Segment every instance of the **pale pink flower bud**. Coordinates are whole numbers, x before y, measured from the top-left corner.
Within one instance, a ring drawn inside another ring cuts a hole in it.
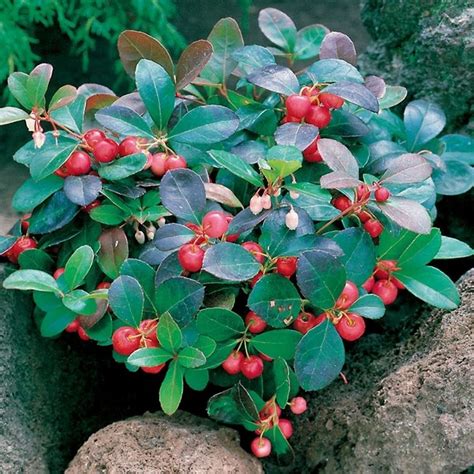
[[[135,238],[138,243],[140,244],[144,244],[145,240],[145,235],[142,231],[138,230],[137,230],[135,234]]]
[[[44,145],[46,137],[44,133],[39,131],[37,131],[32,133],[32,135],[35,147],[35,148],[39,149],[40,148]]]
[[[157,221],[158,227],[163,227],[166,223],[166,221],[164,217],[160,217]]]
[[[261,196],[255,195],[251,198],[250,202],[249,206],[251,211],[254,215],[258,215],[263,209],[262,200]]]
[[[273,196],[278,197],[281,195],[281,188],[277,188],[275,191],[274,189]]]
[[[34,132],[35,130],[35,128],[36,120],[32,118],[27,118],[29,119],[25,119],[25,123],[27,128],[29,132]]]
[[[298,199],[300,195],[298,192],[291,190],[290,189],[290,193],[289,193],[291,198],[294,199]]]
[[[269,194],[265,193],[261,198],[261,201],[263,209],[267,209],[265,210],[271,209],[272,205],[271,198]]]
[[[299,219],[298,215],[294,210],[293,208],[286,214],[285,219],[285,223],[288,229],[293,230],[294,230],[298,227]]]
[[[148,240],[153,240],[155,236],[155,231],[153,230],[148,229],[146,235]]]

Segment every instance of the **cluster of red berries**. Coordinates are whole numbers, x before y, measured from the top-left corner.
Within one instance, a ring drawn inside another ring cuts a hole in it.
[[[123,326],[115,330],[112,336],[112,342],[113,348],[119,355],[128,356],[138,349],[141,348],[157,348],[159,345],[157,334],[157,319],[148,319],[142,321],[137,329],[130,326]],[[142,371],[148,373],[157,374],[167,365],[164,363],[153,367],[141,367]]]
[[[372,293],[380,297],[380,298],[385,305],[390,305],[396,300],[399,290],[405,289],[405,286],[397,278],[393,276],[393,272],[399,270],[396,260],[380,260],[375,267],[373,275],[361,286],[369,293]]]
[[[267,402],[259,413],[259,420],[257,420],[258,427],[255,432],[258,436],[254,438],[250,445],[252,453],[257,457],[261,458],[269,456],[272,449],[272,445],[270,440],[264,436],[266,431],[277,425],[286,439],[290,438],[293,433],[293,423],[288,419],[281,417],[282,411],[280,407],[276,404],[274,398]],[[293,398],[288,404],[292,413],[299,416],[307,410],[307,401],[302,397],[298,396]]]
[[[381,222],[368,212],[365,207],[371,195],[372,189],[368,186],[364,184],[358,186],[355,193],[356,198],[354,202],[346,196],[342,195],[335,197],[332,201],[333,206],[342,212],[346,215],[355,214],[363,224],[364,229],[369,233],[372,238],[376,238],[382,233],[384,228]],[[373,186],[373,192],[376,202],[384,202],[388,200],[390,196],[389,190],[377,184]]]
[[[173,154],[159,153],[152,154],[140,147],[147,144],[145,139],[131,136],[128,136],[119,143],[110,138],[106,137],[105,133],[98,129],[92,129],[85,133],[83,137],[85,148],[92,151],[92,155],[97,163],[110,163],[118,157],[123,157],[142,152],[146,154],[147,158],[147,162],[144,169],[150,169],[156,176],[161,177],[170,169],[185,168],[187,165],[186,161],[182,156]],[[61,177],[85,175],[91,173],[92,165],[92,160],[90,155],[85,151],[75,151],[70,156],[66,162],[54,173]]]
[[[305,334],[312,329],[327,319],[333,322],[337,331],[342,338],[348,341],[354,341],[360,338],[364,333],[366,328],[364,318],[357,314],[352,312],[346,312],[359,297],[359,291],[356,285],[352,281],[347,281],[332,310],[317,315],[307,312],[300,313],[293,323],[293,328],[303,334]]]
[[[37,248],[37,242],[32,238],[28,236],[23,236],[18,238],[12,247],[11,247],[5,252],[1,255],[8,258],[10,262],[17,264],[19,257],[24,251]]]

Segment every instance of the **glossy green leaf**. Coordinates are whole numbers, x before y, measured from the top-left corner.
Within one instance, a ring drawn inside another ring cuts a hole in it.
[[[466,243],[452,237],[442,236],[441,239],[441,245],[437,254],[433,257],[436,259],[450,259],[468,257],[472,256],[474,253],[473,249]]]
[[[42,271],[36,270],[17,270],[6,278],[3,283],[3,287],[7,289],[32,290],[43,292],[51,292],[58,293],[59,291],[58,285],[55,279],[50,275]]]
[[[164,281],[156,288],[155,297],[155,304],[160,314],[169,313],[180,326],[184,326],[189,323],[202,304],[204,296],[204,289],[203,285],[196,281],[188,278],[180,277],[174,277]]]
[[[77,314],[62,306],[47,312],[45,316],[41,322],[40,329],[41,335],[44,337],[54,337],[58,335],[73,321],[77,318]]]
[[[55,263],[49,254],[42,250],[38,249],[29,249],[21,253],[18,259],[19,264],[22,269],[28,269],[39,270],[50,273],[57,267]]]
[[[99,175],[106,180],[113,181],[121,180],[142,171],[147,161],[147,156],[143,153],[137,153],[113,161],[112,163],[106,166],[101,166],[99,169]]]
[[[143,316],[144,298],[144,292],[137,280],[131,277],[124,275],[125,276],[120,276],[113,281],[108,292],[110,306],[115,315],[126,324],[137,328]]]
[[[295,94],[299,92],[299,83],[297,78],[291,69],[277,65],[268,65],[258,69],[257,69],[247,76],[247,80],[253,84],[264,89],[280,94],[287,95]]]
[[[98,111],[95,116],[97,121],[106,128],[120,135],[129,136],[127,135],[148,138],[155,138],[148,124],[138,113],[131,109],[123,106],[113,105]]]
[[[274,361],[272,367],[274,376],[276,401],[281,408],[285,408],[287,404],[289,399],[290,389],[290,369],[286,361],[282,357],[277,357]]]
[[[347,278],[346,272],[344,266],[340,260],[329,253],[322,251],[315,250],[302,253],[299,258],[297,272],[297,279],[298,285],[303,295],[310,300],[313,305],[321,309],[327,309],[332,307],[340,294],[346,282]]]
[[[233,174],[256,186],[262,186],[263,182],[259,174],[245,161],[240,156],[221,150],[212,150],[208,153],[212,161],[213,167],[224,168]]]
[[[294,363],[296,375],[299,383],[303,389],[307,391],[320,390],[324,388],[337,378],[342,369],[345,359],[345,352],[342,340],[331,322],[326,320],[308,332],[301,340],[296,349],[295,361]]]
[[[14,107],[4,107],[0,109],[0,126],[24,120],[29,118],[29,114],[21,109]]]
[[[313,58],[319,53],[321,44],[325,36],[329,31],[324,25],[314,24],[301,29],[297,34],[295,52],[297,59],[302,60]]]
[[[27,82],[29,78],[28,74],[21,72],[14,72],[8,76],[8,87],[10,92],[13,96],[22,106],[28,110],[30,110],[33,108],[34,104],[30,97],[28,93],[27,86]]]
[[[370,294],[361,296],[350,308],[350,311],[366,318],[371,319],[378,319],[382,317],[385,313],[385,306],[382,301],[378,296]]]
[[[175,95],[175,90],[173,81],[165,69],[160,65],[155,62],[145,59],[141,59],[137,65],[135,73],[135,78],[139,94],[146,108],[157,127],[161,130],[165,128],[174,109]]]
[[[218,342],[225,341],[231,338],[237,338],[244,332],[245,326],[242,317],[228,309],[215,307],[217,308],[206,308],[200,311],[197,316],[197,326],[199,333],[210,337]]]
[[[300,311],[301,307],[301,299],[295,286],[287,279],[277,274],[269,274],[262,277],[253,288],[248,299],[248,304],[249,308],[260,316],[271,326],[279,328],[285,327],[291,322],[292,318],[296,318]]]
[[[50,175],[64,164],[77,146],[77,142],[71,139],[69,140],[64,139],[55,146],[50,146],[36,150],[36,155],[32,161],[30,167],[30,172],[33,179],[38,182]]]
[[[155,270],[148,264],[138,259],[128,258],[130,259],[125,260],[120,270],[121,275],[127,275],[133,277],[138,281],[144,292],[145,300],[145,312],[158,313],[154,303],[155,285]]]
[[[13,197],[12,206],[19,212],[28,212],[32,210],[47,199],[50,196],[62,188],[64,180],[59,177],[54,175],[51,175],[40,181],[35,181],[31,178],[27,179],[16,192]]]
[[[188,386],[193,390],[200,391],[204,390],[207,386],[209,382],[209,371],[206,369],[199,369],[195,370],[187,370],[185,373],[185,380]]]
[[[451,310],[456,308],[460,304],[460,299],[458,291],[456,287],[449,277],[436,268],[427,266],[421,267],[412,267],[395,272],[395,275],[405,286],[411,293],[423,301],[436,307]]]
[[[92,266],[94,259],[94,252],[90,246],[85,245],[78,248],[71,256],[66,263],[63,276],[70,289],[73,289],[81,285],[89,272]]]
[[[102,183],[99,177],[91,175],[87,175],[85,176],[68,176],[64,182],[64,192],[69,200],[75,204],[82,206],[85,206],[92,203],[98,197],[100,192],[102,189]]]
[[[274,8],[266,8],[261,10],[258,17],[258,25],[263,34],[273,43],[281,48],[286,52],[293,52],[297,39],[297,30],[291,18],[281,11]]]
[[[201,366],[205,364],[206,358],[204,354],[197,348],[188,346],[184,348],[180,351],[178,355],[177,360],[183,367],[188,368],[196,368]]]
[[[51,116],[54,120],[62,125],[67,127],[76,133],[80,134],[83,130],[83,124],[86,107],[86,98],[82,95],[78,95],[74,101],[51,112]]]
[[[305,73],[312,82],[331,82],[350,81],[358,83],[363,83],[364,79],[356,68],[347,62],[341,59],[329,58],[331,59],[323,59],[314,63],[306,69]]]
[[[95,300],[91,298],[89,294],[83,290],[78,289],[68,293],[63,297],[62,301],[64,305],[70,310],[80,315],[93,315],[97,310],[97,304]]]
[[[255,348],[260,352],[272,358],[280,357],[286,360],[290,360],[294,358],[296,346],[302,337],[300,332],[288,329],[280,329],[278,330],[274,330],[266,331],[253,337],[250,342],[250,346]]]
[[[183,389],[183,382],[184,370],[177,360],[170,361],[170,363],[164,379],[160,387],[159,394],[159,399],[161,407],[165,414],[170,415],[176,412],[182,399]]]
[[[172,354],[164,349],[160,347],[161,348],[142,348],[135,351],[128,357],[127,362],[132,365],[139,367],[154,367],[163,364],[172,359]]]
[[[252,254],[239,245],[227,242],[223,242],[212,246],[205,253],[202,269],[207,272],[219,278],[224,280],[236,282],[249,280],[257,274],[260,269],[260,265]]]

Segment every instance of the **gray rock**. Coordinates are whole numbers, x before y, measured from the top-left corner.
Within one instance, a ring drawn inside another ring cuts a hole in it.
[[[258,460],[243,450],[240,446],[237,432],[228,428],[216,425],[209,420],[196,417],[184,412],[178,412],[170,418],[161,413],[147,414],[114,423],[92,435],[80,449],[66,471],[66,474],[91,474],[104,472],[117,474],[134,473],[194,473],[257,474],[264,472]]]
[[[472,121],[474,106],[474,90],[472,86],[474,79],[474,8],[468,8],[468,3],[463,0],[409,0],[401,2],[397,0],[362,0],[362,20],[374,40],[360,60],[363,72],[383,76],[388,83],[402,85],[408,88],[409,93],[416,98],[425,98],[438,103],[444,108],[451,128],[464,125],[471,120],[470,128],[474,128]]]
[[[297,419],[292,443],[296,451],[296,465],[284,470],[268,464],[266,472],[306,472],[366,474],[385,473],[458,473],[474,465],[474,410],[472,404],[472,387],[474,383],[474,340],[473,336],[474,270],[470,270],[460,282],[462,305],[448,314],[437,310],[420,314],[400,332],[393,336],[372,334],[360,341],[351,353],[347,365],[348,385],[336,382],[325,390],[311,396],[307,413]]]
[[[2,310],[0,321],[0,375],[2,382],[0,397],[0,473],[61,473],[78,448],[89,435],[101,427],[117,419],[137,413],[154,406],[157,390],[144,390],[139,378],[134,374],[127,374],[124,368],[117,365],[112,359],[108,348],[99,349],[88,343],[81,343],[75,335],[64,336],[55,340],[49,340],[41,337],[32,317],[33,302],[26,293],[0,290],[0,303]],[[0,264],[0,286],[7,275],[8,267]]]

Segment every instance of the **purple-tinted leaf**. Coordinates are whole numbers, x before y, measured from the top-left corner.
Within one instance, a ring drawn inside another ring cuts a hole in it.
[[[325,134],[331,136],[337,136],[338,140],[341,137],[349,138],[362,137],[369,133],[369,127],[356,115],[343,110],[334,110],[332,113],[332,119],[329,125],[325,129]]]
[[[336,189],[353,188],[361,184],[361,181],[356,178],[352,177],[343,171],[335,171],[322,176],[320,180],[321,187],[327,189]]]
[[[287,52],[293,52],[296,42],[297,29],[292,20],[284,13],[274,8],[267,8],[260,11],[258,20],[259,27],[264,35],[273,43]]]
[[[213,53],[210,59],[201,73],[202,78],[213,83],[223,84],[227,79],[236,67],[237,63],[232,57],[233,52],[244,45],[242,35],[239,27],[236,21],[231,18],[223,18],[216,23],[208,37],[208,41],[212,44],[213,49]]]
[[[290,95],[299,92],[299,83],[295,74],[288,68],[277,65],[269,65],[252,72],[247,78],[248,81],[258,86],[270,91],[285,95]]]
[[[357,62],[357,54],[352,40],[345,34],[338,32],[332,32],[326,35],[321,45],[319,55],[321,59],[327,59],[332,58],[341,59],[355,66]]]
[[[431,219],[425,207],[415,201],[403,198],[392,196],[389,201],[382,203],[377,203],[377,205],[384,215],[400,226],[404,228],[420,234],[428,234],[431,229]]]
[[[117,96],[110,94],[94,94],[87,97],[85,110],[86,114],[86,118],[90,116],[100,109],[107,107],[117,102]]]
[[[325,26],[318,24],[310,25],[298,31],[297,36],[295,52],[298,60],[305,60],[314,57],[319,53],[321,44],[325,36],[330,31]]]
[[[93,83],[87,83],[81,85],[77,90],[78,95],[82,95],[87,98],[93,95],[100,94],[111,95],[115,95],[113,91],[107,87],[99,84]]]
[[[250,45],[238,49],[232,54],[232,58],[238,62],[238,71],[233,72],[240,76],[245,76],[262,67],[275,64],[275,59],[273,55],[268,49],[258,45]]]
[[[322,139],[318,141],[318,149],[325,163],[334,171],[342,171],[351,177],[358,179],[359,173],[359,169],[357,161],[348,148],[336,140],[330,139]]]
[[[287,123],[277,128],[275,135],[275,140],[278,145],[293,145],[301,151],[305,150],[315,139],[318,135],[319,131],[315,126],[309,124],[295,123]]]
[[[220,184],[212,183],[204,183],[206,194],[206,198],[210,200],[214,201],[229,207],[238,207],[243,208],[242,204],[232,191],[227,187]]]
[[[389,165],[380,180],[387,183],[413,183],[420,182],[426,179],[431,175],[432,169],[430,164],[421,156],[417,154],[404,154],[399,157],[390,161]]]
[[[115,101],[115,105],[124,107],[129,108],[133,110],[140,115],[143,115],[146,111],[145,105],[138,92],[134,92],[125,95],[119,98]]]
[[[96,199],[102,189],[102,183],[99,177],[91,175],[84,176],[68,176],[64,182],[64,192],[70,201],[81,206],[86,206]]]
[[[373,94],[377,99],[381,98],[385,95],[386,91],[386,85],[384,80],[380,77],[374,75],[365,77],[365,85]]]
[[[213,50],[212,44],[206,40],[199,40],[190,44],[182,53],[176,67],[176,89],[178,90],[182,89],[192,82],[201,72],[212,56]]]
[[[103,299],[95,299],[97,307],[95,313],[85,316],[79,316],[78,320],[79,320],[81,327],[86,328],[84,329],[89,329],[99,322],[105,314],[108,306],[107,300]]]
[[[117,227],[105,230],[98,239],[101,245],[98,254],[98,263],[104,273],[109,277],[114,279],[118,277],[120,273],[120,269],[123,263],[128,257],[128,242],[126,234],[122,229]]]
[[[174,223],[170,223],[165,225],[157,230],[153,242],[159,250],[167,252],[176,250],[183,245],[187,243],[195,237],[195,232],[189,228],[183,225]]]
[[[173,62],[167,50],[159,41],[145,33],[132,30],[126,30],[119,35],[117,44],[119,55],[125,70],[132,77],[134,77],[136,66],[141,59],[148,59],[161,65],[168,73],[172,77],[174,77],[174,67]]]
[[[73,101],[74,101],[78,93],[77,89],[71,85],[64,85],[57,90],[54,94],[50,101],[49,106],[49,111],[51,111],[67,105]]]
[[[323,92],[328,92],[337,95],[354,104],[376,113],[379,111],[379,104],[377,98],[363,85],[352,82],[339,82],[325,88]]]

